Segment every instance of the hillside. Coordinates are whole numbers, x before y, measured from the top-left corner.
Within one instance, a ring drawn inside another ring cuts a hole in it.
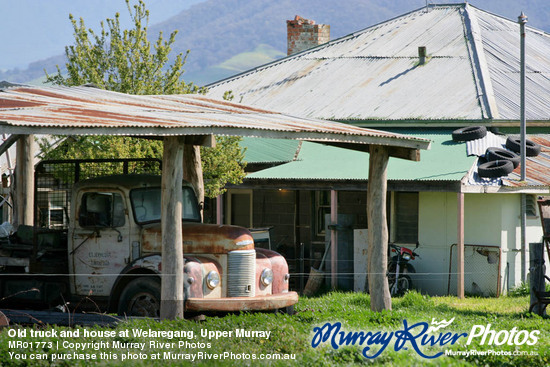
[[[285,55],[286,51],[286,21],[297,15],[331,25],[331,38],[334,39],[419,8],[425,5],[425,0],[394,0],[390,2],[382,0],[348,0],[344,1],[324,0],[313,1],[309,0],[208,0],[200,2],[194,1],[195,5],[162,22],[150,27],[150,35],[155,36],[162,30],[166,34],[175,29],[179,30],[174,51],[179,52],[191,51],[186,66],[185,79],[203,85],[268,62]],[[471,0],[471,4],[480,8],[515,20],[522,10],[529,16],[529,25],[550,32],[550,3],[546,0]],[[63,56],[52,56],[52,58],[34,63],[29,69],[0,73],[0,80],[4,79],[16,82],[24,82],[41,77],[45,68],[51,72],[55,71],[55,65],[62,63]]]

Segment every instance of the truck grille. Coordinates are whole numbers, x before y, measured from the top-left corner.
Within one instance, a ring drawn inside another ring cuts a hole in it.
[[[255,266],[256,255],[255,250],[243,250],[241,251],[233,251],[228,253],[228,265],[227,280],[228,282],[227,297],[255,297],[255,277],[256,271]]]

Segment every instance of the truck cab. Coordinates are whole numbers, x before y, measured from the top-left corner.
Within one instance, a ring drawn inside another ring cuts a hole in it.
[[[68,231],[67,236],[69,285],[70,293],[76,298],[89,297],[106,303],[109,311],[123,315],[158,316],[160,307],[160,286],[162,277],[161,236],[160,216],[161,210],[161,176],[127,174],[95,178],[78,182],[73,187]],[[185,259],[184,274],[185,311],[204,312],[283,309],[290,311],[299,298],[296,292],[289,291],[289,275],[286,260],[276,252],[254,247],[253,238],[247,229],[235,226],[207,224],[201,223],[199,206],[192,186],[184,182],[182,186],[183,200],[182,212],[183,232],[181,243]]]

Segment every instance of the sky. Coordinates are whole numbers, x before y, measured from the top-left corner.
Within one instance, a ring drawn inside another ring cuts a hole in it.
[[[101,20],[113,17],[116,12],[120,12],[122,25],[129,25],[129,18],[125,0],[0,0],[0,44],[2,48],[0,60],[0,70],[16,68],[24,69],[32,62],[64,53],[64,46],[71,43],[73,39],[73,32],[69,17],[69,12],[77,18],[83,17],[86,21],[86,25],[95,29]],[[146,0],[147,7],[151,12],[150,25],[161,22],[203,0]],[[132,0],[132,4],[136,4],[136,0]]]

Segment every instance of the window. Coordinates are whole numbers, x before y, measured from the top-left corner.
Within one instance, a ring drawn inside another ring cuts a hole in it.
[[[130,192],[130,198],[135,220],[138,224],[160,221],[161,217],[161,190],[158,186],[154,188],[135,189]],[[201,220],[195,193],[191,187],[182,187],[182,219],[185,221],[200,222]]]
[[[103,227],[107,228],[120,227],[124,226],[125,222],[125,210],[123,200],[121,195],[117,193],[99,192],[94,192],[90,193],[85,193],[82,197],[79,215],[79,223],[81,227]]]
[[[227,212],[229,220],[229,224],[250,228],[253,226],[252,205],[253,205],[252,190],[234,189],[228,192],[228,210]]]
[[[419,197],[418,193],[399,192],[395,192],[394,197],[395,202],[394,206],[395,214],[395,235],[394,242],[403,243],[416,243],[418,240],[418,221]]]
[[[537,208],[538,204],[537,201],[537,197],[534,195],[526,195],[526,214],[528,218],[533,219],[537,219],[538,217],[537,212]]]
[[[325,219],[327,214],[330,215],[331,211],[331,198],[330,191],[316,191],[315,194],[315,200],[316,220],[315,224],[316,232],[317,236],[324,236],[326,223]]]

